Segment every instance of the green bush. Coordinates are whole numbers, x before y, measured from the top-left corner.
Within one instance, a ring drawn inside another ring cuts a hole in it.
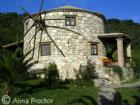
[[[59,71],[58,73],[57,65],[54,63],[50,63],[48,67],[47,69],[46,67],[46,71],[45,75],[48,86],[54,87],[57,86],[57,85],[59,81]]]
[[[79,87],[94,86],[94,82],[89,80],[74,80],[70,82],[72,83],[71,84],[76,86]]]
[[[7,50],[1,50],[0,63],[0,90],[2,90],[2,93],[5,94],[9,95],[9,96],[13,97],[19,94],[23,91],[24,91],[26,87],[30,87],[24,82],[28,81],[29,73],[28,71],[30,67],[34,65],[36,63],[31,63],[31,57],[30,59],[26,59],[26,58],[30,52],[24,55],[23,56],[22,49],[16,49],[16,51],[15,52],[11,52]]]
[[[134,75],[136,79],[140,79],[140,51],[138,50],[136,50],[132,52],[133,58],[133,63],[132,67],[134,71]]]
[[[97,75],[96,73],[94,64],[90,62],[92,61],[88,60],[86,65],[80,65],[78,72],[77,70],[75,70],[76,74],[76,78],[78,79],[85,80],[91,80],[99,77]]]
[[[123,78],[123,71],[121,67],[117,66],[112,66],[113,70],[114,73],[118,74],[118,75],[121,81]]]

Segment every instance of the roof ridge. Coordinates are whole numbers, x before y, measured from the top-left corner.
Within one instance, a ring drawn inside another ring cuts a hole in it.
[[[64,5],[66,6],[62,6],[55,9],[65,8],[76,9],[81,9],[74,6],[68,5]]]

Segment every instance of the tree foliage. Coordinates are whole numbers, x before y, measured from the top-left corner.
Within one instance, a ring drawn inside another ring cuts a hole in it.
[[[97,73],[96,73],[94,64],[90,62],[92,61],[88,60],[87,59],[87,64],[85,65],[80,65],[79,69],[74,71],[76,72],[76,79],[77,79],[80,80],[78,79],[85,80],[92,80],[98,78]]]
[[[17,41],[19,41],[23,39],[23,19],[24,15],[22,15],[15,13],[0,13],[0,45],[2,45],[10,43]]]
[[[140,38],[140,24],[133,22],[133,20],[126,20],[112,19],[108,19],[105,25],[105,31],[106,33],[119,32],[128,34],[128,37],[129,35],[132,39],[132,48],[135,49],[139,49],[140,47],[140,42],[139,44]]]
[[[47,66],[49,67],[45,69],[46,73],[45,73],[47,84],[48,86],[52,87],[56,87],[57,86],[60,79],[59,75],[59,71],[56,64],[55,63],[51,63]]]
[[[26,60],[25,59],[28,54],[27,55],[23,55],[22,50],[23,49],[17,49],[14,53],[6,50],[2,51],[0,58],[0,90],[2,90],[2,92],[0,92],[1,93],[6,94],[12,96],[13,96],[17,95],[20,91],[26,87],[25,83],[24,83],[27,79],[28,81],[29,71],[28,73],[29,68],[35,63],[29,63],[30,61],[30,59]]]

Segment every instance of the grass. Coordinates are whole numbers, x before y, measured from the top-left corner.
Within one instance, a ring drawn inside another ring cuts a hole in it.
[[[32,84],[33,86],[37,86],[32,89],[32,90],[25,92],[15,98],[18,100],[27,100],[29,101],[29,103],[28,105],[97,105],[97,101],[98,97],[99,88],[94,86],[92,82],[74,81],[73,81],[69,83],[56,88],[48,88],[44,86],[46,85],[39,85],[40,83],[44,83],[46,82],[41,79],[37,80],[33,80],[29,81],[29,84],[33,83]],[[121,95],[121,100],[119,100],[123,103],[120,105],[140,105],[140,101],[139,103],[140,97],[140,88],[119,88],[121,89],[117,89],[117,93],[118,91]],[[12,104],[10,105],[27,105],[27,104],[26,101],[22,101],[24,102],[15,102]],[[39,101],[44,99],[49,100],[52,102],[49,104],[46,103],[38,104],[43,101]],[[32,99],[35,98],[39,103],[35,102],[34,100],[31,104],[31,99]],[[21,103],[23,104],[20,104]]]
[[[89,86],[91,87],[83,87],[85,88],[79,87],[79,88],[74,86],[70,86],[72,87],[69,87],[69,89],[62,89],[46,90],[44,89],[38,92],[32,94],[32,96],[36,97],[37,98],[42,98],[47,97],[45,98],[53,99],[53,105],[68,105],[68,103],[72,103],[70,102],[74,101],[76,102],[71,105],[80,105],[82,104],[78,102],[77,104],[76,99],[79,99],[83,97],[81,96],[86,96],[90,97],[89,96],[93,98],[93,99],[97,99],[98,89],[95,87]],[[89,105],[93,105],[91,104],[93,103],[89,104]],[[89,101],[88,99],[87,101]]]
[[[121,95],[122,105],[140,105],[140,88],[120,88],[122,89],[117,89],[117,90]],[[126,104],[127,103],[129,104]]]
[[[95,87],[93,84],[85,82],[85,83],[80,84],[78,80],[78,83],[74,81],[75,82],[68,83],[70,84],[63,85],[58,88],[50,89],[45,87],[45,85],[39,87],[39,86],[36,87],[32,90],[25,92],[22,94],[16,97],[16,99],[20,99],[29,100],[29,105],[43,105],[46,103],[39,104],[35,102],[31,103],[30,99],[33,98],[41,100],[45,99],[49,99],[53,101],[52,103],[45,105],[80,105],[85,103],[85,102],[89,105],[94,105],[93,102],[97,103],[99,88]],[[44,82],[46,81],[38,80],[33,80],[29,81],[30,85],[32,83],[33,86],[37,86],[36,85]],[[20,105],[19,103],[14,103],[10,105]],[[21,102],[23,103],[21,105],[27,105],[25,100],[25,102]]]

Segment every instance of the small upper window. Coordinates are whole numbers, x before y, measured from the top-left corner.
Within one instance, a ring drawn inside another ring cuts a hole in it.
[[[97,43],[91,43],[91,55],[98,55],[98,47]]]
[[[50,49],[50,43],[40,43],[41,56],[44,56],[51,55],[51,49],[50,51],[51,47]]]
[[[66,16],[65,19],[65,25],[68,26],[76,26],[76,17],[74,16]]]

